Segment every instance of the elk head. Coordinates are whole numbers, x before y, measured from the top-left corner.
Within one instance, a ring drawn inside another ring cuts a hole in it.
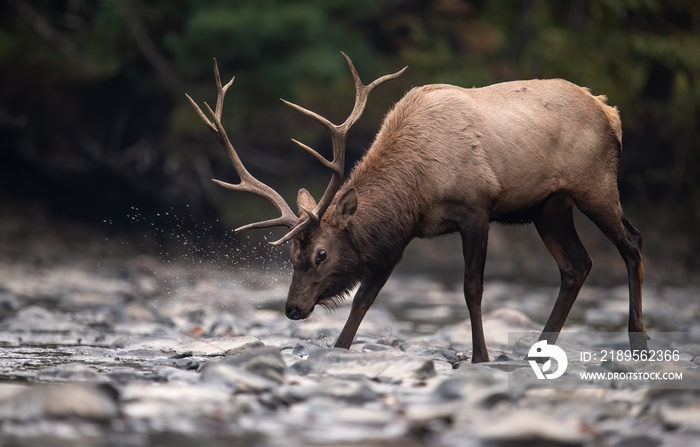
[[[224,97],[233,80],[222,86],[215,59],[214,64],[217,89],[217,101],[215,112],[205,103],[210,119],[191,98],[187,96],[197,113],[227,152],[240,179],[240,183],[235,184],[214,180],[218,184],[228,189],[255,193],[267,199],[280,211],[281,217],[240,227],[236,231],[255,228],[286,226],[290,230],[280,239],[269,244],[280,245],[291,240],[291,258],[294,270],[285,308],[286,316],[291,319],[303,319],[310,315],[316,304],[331,306],[336,298],[346,293],[362,279],[362,270],[359,262],[360,256],[352,244],[347,229],[350,221],[357,208],[357,197],[353,188],[347,189],[336,200],[330,215],[324,215],[342,186],[345,162],[345,149],[347,132],[363,113],[369,93],[378,85],[399,76],[406,68],[395,73],[378,78],[369,85],[363,85],[351,60],[347,55],[341,53],[347,62],[354,80],[356,92],[355,104],[349,117],[339,126],[316,113],[284,100],[283,102],[315,120],[330,133],[334,157],[330,161],[308,146],[296,140],[292,140],[332,171],[332,178],[318,204],[305,189],[300,189],[297,198],[298,214],[294,213],[285,201],[277,192],[251,175],[243,165],[221,124]]]

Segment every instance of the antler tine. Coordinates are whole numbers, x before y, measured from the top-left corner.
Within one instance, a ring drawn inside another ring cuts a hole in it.
[[[295,226],[286,234],[282,238],[278,240],[273,242],[269,242],[270,245],[278,246],[290,240],[295,236],[305,229],[313,222],[315,222],[315,220],[307,216],[307,218],[299,220],[296,226]]]
[[[222,87],[220,76],[217,62],[215,57],[214,60],[214,64],[215,78],[217,89],[217,100],[215,112],[217,119],[221,120],[222,115],[224,98],[227,91],[233,83],[235,79],[235,76],[231,78],[231,79],[226,85]]]
[[[375,88],[386,81],[395,79],[403,73],[408,67],[405,67],[397,72],[392,74],[385,75],[375,80],[371,83],[365,86],[362,82],[350,58],[344,53],[344,52],[340,52],[346,60],[351,71],[356,89],[356,98],[354,108],[350,115],[340,127],[351,127],[363,113],[370,92]]]
[[[314,112],[285,100],[283,102],[315,120],[328,130],[331,136],[333,151],[333,159],[330,161],[311,148],[293,139],[293,141],[315,157],[325,166],[332,170],[333,174],[329,185],[314,210],[307,212],[309,217],[303,223],[307,225],[311,222],[320,220],[340,187],[342,183],[344,171],[346,136],[351,126],[357,121],[364,111],[369,93],[376,87],[386,81],[394,79],[399,76],[405,71],[407,66],[395,73],[380,77],[367,86],[363,85],[352,61],[345,53],[341,52],[342,56],[346,59],[355,83],[356,95],[354,107],[347,119],[339,126]]]
[[[203,121],[216,137],[229,156],[235,170],[240,178],[240,183],[233,184],[214,179],[216,183],[228,189],[253,193],[262,196],[274,205],[282,215],[278,218],[250,224],[240,227],[236,231],[253,228],[260,228],[276,226],[286,226],[292,230],[299,225],[300,220],[280,195],[269,186],[261,182],[247,171],[230,141],[221,123],[221,119],[225,94],[232,84],[235,78],[231,79],[227,84],[222,86],[217,63],[214,58],[214,67],[217,90],[216,110],[212,112],[211,108],[205,101],[204,105],[212,119],[211,121],[191,97],[186,95],[195,110]]]

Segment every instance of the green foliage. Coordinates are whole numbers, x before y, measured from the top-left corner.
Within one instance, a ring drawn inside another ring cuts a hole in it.
[[[307,177],[314,162],[287,142],[291,136],[323,149],[328,143],[319,128],[278,103],[280,96],[338,120],[345,117],[354,97],[352,83],[339,51],[349,53],[365,82],[409,64],[408,73],[374,93],[366,116],[353,131],[361,145],[349,148],[357,156],[370,140],[388,106],[411,86],[442,81],[469,87],[518,78],[562,77],[592,89],[595,94],[605,94],[620,110],[626,135],[621,188],[629,199],[694,203],[700,216],[699,118],[700,110],[700,3],[688,0],[601,0],[472,2],[461,0],[410,1],[406,0],[231,0],[200,1],[190,0],[77,0],[66,2],[11,0],[0,7],[0,59],[5,83],[30,91],[37,81],[49,89],[58,82],[91,83],[125,78],[132,91],[147,97],[155,92],[170,99],[157,126],[140,128],[141,133],[156,132],[170,150],[185,153],[192,159],[206,155],[224,158],[183,97],[184,90],[201,102],[215,99],[211,58],[217,57],[223,78],[238,77],[228,97],[224,123],[244,158],[254,162],[261,152]]]

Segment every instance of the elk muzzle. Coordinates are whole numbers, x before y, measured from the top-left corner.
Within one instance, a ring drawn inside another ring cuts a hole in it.
[[[311,313],[311,311],[305,312],[298,307],[294,305],[287,303],[285,306],[285,314],[289,319],[294,320],[298,320],[307,318]]]

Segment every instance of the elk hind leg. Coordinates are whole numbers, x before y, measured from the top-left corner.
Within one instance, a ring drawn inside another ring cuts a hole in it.
[[[556,340],[561,330],[573,304],[592,266],[591,260],[579,238],[574,225],[572,210],[573,202],[568,196],[556,195],[547,200],[540,211],[533,220],[537,230],[545,245],[554,258],[559,268],[561,280],[559,292],[553,309],[540,337],[540,340],[546,339],[548,343],[553,344]]]
[[[583,213],[589,217],[598,227],[616,246],[626,265],[628,274],[629,296],[629,319],[628,328],[631,349],[647,350],[647,342],[648,338],[643,321],[642,310],[642,286],[644,274],[642,256],[642,236],[629,222],[624,215],[619,201],[619,197],[616,187],[607,196],[602,190],[591,196],[597,199],[607,197],[608,200],[580,201],[575,202]]]

